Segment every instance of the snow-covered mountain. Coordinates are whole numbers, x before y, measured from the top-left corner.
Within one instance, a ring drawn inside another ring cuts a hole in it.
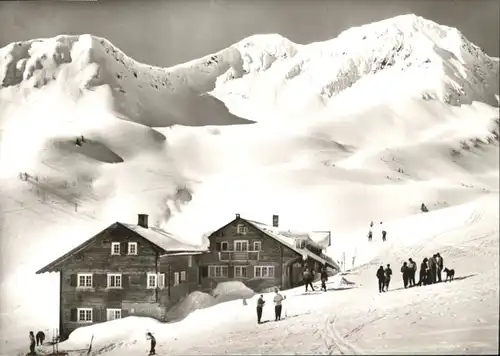
[[[338,259],[342,252],[373,258],[378,251],[361,252],[367,221],[382,220],[389,225],[418,212],[421,201],[433,210],[469,202],[485,194],[498,194],[499,62],[468,41],[459,31],[413,15],[405,15],[345,31],[330,41],[298,45],[278,35],[254,35],[218,52],[171,68],[155,68],[131,59],[105,39],[89,36],[65,36],[12,43],[0,50],[0,214],[2,299],[1,310],[16,310],[15,320],[24,319],[44,328],[58,324],[55,306],[41,309],[33,303],[35,296],[18,287],[20,278],[50,306],[57,298],[55,276],[35,276],[33,272],[114,221],[135,222],[137,213],[148,213],[153,224],[164,228],[193,243],[202,243],[202,236],[230,220],[236,212],[255,220],[270,221],[272,214],[280,214],[280,225],[299,230],[332,230],[332,256]],[[2,334],[6,324],[14,317],[10,314],[1,320]]]

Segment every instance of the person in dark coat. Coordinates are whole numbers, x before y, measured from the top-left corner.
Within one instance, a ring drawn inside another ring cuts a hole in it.
[[[438,282],[442,282],[442,271],[444,266],[444,262],[442,257],[441,257],[440,253],[437,253],[436,255],[437,271],[437,280]]]
[[[321,276],[320,274],[321,280],[321,290],[327,291],[326,282],[328,279],[328,277],[326,267],[323,267],[321,271]]]
[[[402,268],[401,266],[401,271],[403,279],[404,288],[407,288],[408,286],[410,270],[407,264],[407,262],[404,262]]]
[[[257,313],[257,319],[259,325],[261,322],[262,315],[263,309],[265,302],[263,298],[263,294],[262,296],[261,294],[257,301],[257,305],[256,309]]]
[[[29,332],[30,346],[30,351],[29,355],[35,355],[35,344],[36,346],[35,337],[33,331],[31,331]]]
[[[371,230],[369,230],[368,237],[368,241],[372,241],[372,238],[373,234]]]
[[[386,241],[386,237],[387,233],[384,229],[382,232],[382,241],[385,242]]]
[[[383,266],[380,266],[378,270],[377,271],[376,276],[378,280],[379,293],[380,293],[384,292],[385,280],[385,275]]]
[[[385,279],[385,291],[388,291],[389,286],[392,274],[392,269],[390,268],[390,264],[387,264],[387,266],[385,270],[384,269]]]
[[[149,355],[155,355],[155,352],[156,340],[153,335],[149,332],[145,335],[147,335],[147,339],[150,339],[151,341],[150,351]]]
[[[436,283],[437,275],[437,265],[435,257],[437,255],[434,255],[428,259],[429,269],[429,280],[430,284]]]
[[[308,292],[308,286],[310,286],[312,291],[315,291],[314,287],[312,284],[313,278],[314,278],[312,274],[309,269],[309,268],[306,267],[303,273],[303,279],[305,283],[305,291]]]
[[[45,335],[43,331],[39,331],[38,333],[37,331],[36,338],[36,343],[37,347],[39,345],[43,345],[43,343],[45,339]]]
[[[408,266],[409,272],[409,286],[411,287],[415,286],[415,276],[417,268],[417,267],[416,263],[411,259],[413,258],[409,258],[409,262]]]
[[[424,258],[420,266],[418,287],[419,286],[426,285],[428,284],[429,268],[428,263],[428,259],[426,258]]]

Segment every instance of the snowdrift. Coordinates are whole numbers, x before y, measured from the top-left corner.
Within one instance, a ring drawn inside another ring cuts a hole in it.
[[[168,322],[181,320],[186,317],[191,313],[199,309],[207,308],[217,304],[234,300],[247,299],[251,298],[255,295],[254,291],[247,287],[242,283],[238,281],[230,281],[228,282],[223,282],[218,284],[211,294],[198,291],[192,292],[167,312],[167,318]]]

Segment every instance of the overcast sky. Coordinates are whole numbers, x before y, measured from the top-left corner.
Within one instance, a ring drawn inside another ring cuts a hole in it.
[[[39,1],[0,1],[0,48],[13,41],[55,36],[61,34],[80,34],[89,33],[106,38],[136,60],[154,65],[169,66],[187,61],[217,51],[250,35],[260,33],[279,33],[295,42],[304,44],[333,38],[341,31],[352,26],[356,26],[401,14],[414,13],[444,25],[456,27],[472,41],[480,46],[490,55],[499,56],[499,0],[143,0],[61,1]]]

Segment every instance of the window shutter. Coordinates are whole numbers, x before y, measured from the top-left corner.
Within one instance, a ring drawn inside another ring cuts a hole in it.
[[[77,274],[71,274],[70,279],[70,286],[75,287],[77,287]]]
[[[221,244],[222,243],[218,242],[216,244],[216,251],[221,251]]]
[[[129,288],[129,275],[127,274],[122,274],[122,288],[127,289]]]
[[[128,253],[128,243],[126,242],[122,242],[120,245],[120,254],[123,255],[127,255]]]
[[[77,308],[71,308],[70,313],[70,321],[73,322],[77,322]]]
[[[158,288],[163,289],[165,286],[165,274],[163,273],[159,273],[157,279]]]
[[[208,277],[208,266],[204,266],[200,267],[200,275],[203,277]]]
[[[147,273],[145,272],[140,275],[140,287],[143,288],[147,288],[147,282],[148,284],[147,277]]]

